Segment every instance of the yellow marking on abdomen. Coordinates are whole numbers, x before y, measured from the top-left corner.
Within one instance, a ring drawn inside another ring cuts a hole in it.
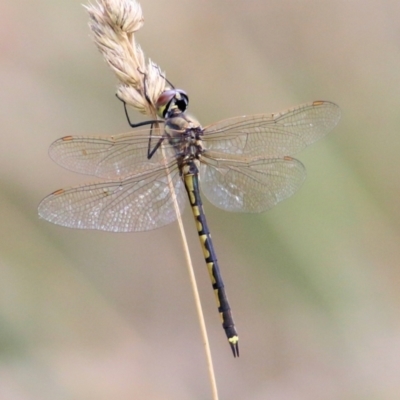
[[[198,220],[196,218],[196,224],[197,230],[200,234],[201,231],[202,233],[203,227],[202,223]]]
[[[210,277],[212,284],[214,285],[216,282],[213,272],[214,263],[212,262],[206,263],[207,267]]]
[[[234,336],[230,338],[228,338],[228,342],[235,345],[236,344],[238,343],[239,339],[240,338],[236,335],[237,336]]]
[[[200,215],[200,213],[199,209],[197,205],[193,205],[192,208],[194,216],[196,216],[196,217]]]
[[[210,254],[206,246],[207,235],[203,234],[204,235],[199,235],[200,240],[202,247],[204,256],[207,260],[210,256]]]
[[[195,205],[196,201],[195,200],[194,190],[193,181],[193,177],[190,175],[186,175],[184,179],[187,187],[189,190],[189,200],[192,206]]]

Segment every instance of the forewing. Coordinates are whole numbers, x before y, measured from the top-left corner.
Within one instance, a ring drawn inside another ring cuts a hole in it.
[[[205,158],[201,168],[201,188],[206,197],[213,205],[227,211],[240,212],[262,212],[268,210],[279,202],[287,198],[297,191],[305,179],[306,173],[303,164],[294,158],[288,157],[270,159],[262,158],[251,159],[247,162],[239,158],[226,160],[216,157],[212,159]]]
[[[164,169],[143,173],[125,180],[112,181],[85,185],[68,189],[62,189],[55,192],[43,199],[39,206],[39,215],[50,222],[67,227],[85,229],[93,229],[116,232],[146,231],[160,227],[174,221],[177,217],[170,188],[169,180],[173,185],[180,211],[184,208],[186,194],[177,168],[174,168],[168,178]]]
[[[326,101],[316,101],[312,103],[302,105],[277,114],[265,114],[236,117],[218,122],[209,126],[204,129],[204,142],[207,149],[228,154],[246,155],[256,157],[278,158],[295,154],[325,135],[334,128],[340,118],[340,109],[336,104]]]
[[[75,172],[101,177],[107,179],[116,179],[125,177],[145,171],[154,169],[160,163],[163,156],[160,148],[149,161],[147,158],[148,146],[149,142],[150,128],[145,130],[135,131],[124,134],[113,136],[104,137],[98,136],[67,136],[57,140],[50,146],[49,153],[52,159],[61,166]],[[161,137],[160,135],[154,135],[155,131],[154,128],[151,143],[151,147],[155,146],[158,141]],[[166,142],[166,154],[168,159],[173,156],[173,152]]]

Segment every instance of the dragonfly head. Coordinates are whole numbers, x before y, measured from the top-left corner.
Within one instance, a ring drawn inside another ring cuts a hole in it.
[[[167,118],[174,112],[185,112],[189,102],[188,96],[184,90],[178,89],[169,89],[162,92],[158,99],[156,103],[156,110],[159,117],[163,118]]]

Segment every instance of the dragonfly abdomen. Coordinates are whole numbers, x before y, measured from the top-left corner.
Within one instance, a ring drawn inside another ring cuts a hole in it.
[[[192,210],[194,216],[199,237],[205,260],[211,281],[223,327],[226,334],[234,356],[239,356],[238,340],[238,336],[233,319],[231,310],[224,286],[217,259],[208,227],[200,195],[198,173],[183,173],[185,187],[187,191]],[[190,162],[194,163],[188,167],[189,171],[197,170],[194,160]]]

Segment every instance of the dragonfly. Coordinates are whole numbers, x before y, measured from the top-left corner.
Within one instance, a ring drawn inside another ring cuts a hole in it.
[[[316,141],[333,129],[340,119],[340,108],[330,101],[316,101],[273,114],[244,115],[220,121],[203,128],[197,120],[187,114],[189,97],[182,89],[168,88],[157,99],[156,108],[159,119],[149,122],[152,126],[150,130],[137,127],[128,133],[105,137],[97,136],[65,136],[50,145],[49,154],[56,163],[72,171],[95,176],[104,179],[99,182],[58,190],[44,198],[39,205],[39,215],[47,221],[70,228],[91,229],[115,232],[138,232],[159,228],[176,220],[178,212],[182,213],[188,198],[191,207],[223,327],[234,357],[239,357],[239,340],[206,218],[200,193],[200,186],[205,197],[215,206],[227,211],[257,213],[265,211],[292,195],[303,184],[306,174],[304,165],[292,156]]]

